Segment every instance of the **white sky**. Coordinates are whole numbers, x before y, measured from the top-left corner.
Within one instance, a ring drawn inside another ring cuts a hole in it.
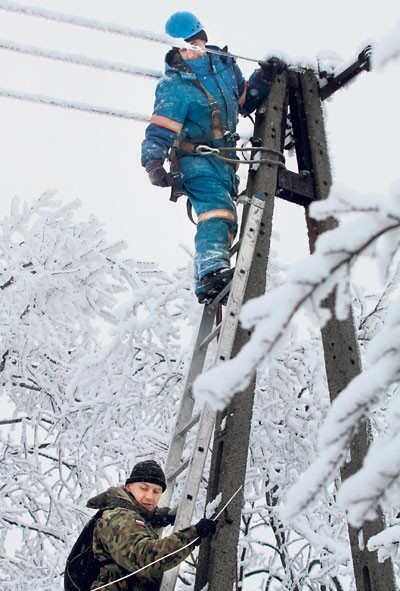
[[[48,188],[56,188],[64,201],[81,200],[83,216],[92,213],[105,223],[109,240],[125,239],[129,245],[129,254],[137,259],[158,261],[161,267],[170,270],[185,262],[186,256],[179,243],[192,248],[194,228],[187,219],[183,198],[177,206],[168,201],[169,191],[151,187],[140,164],[140,146],[145,127],[142,123],[0,98],[0,215],[7,213],[14,195],[30,201]],[[122,0],[18,0],[21,4],[114,23],[157,33],[164,33],[164,23],[172,12],[183,9],[195,12],[206,28],[210,43],[225,45],[234,53],[259,59],[274,52],[284,53],[290,62],[303,58],[313,62],[321,51],[333,51],[346,61],[351,60],[367,42],[384,38],[400,21],[400,9],[393,0],[337,0],[331,3],[313,0],[268,3],[258,0],[240,5],[227,0],[195,2],[176,0],[148,0],[144,3]],[[399,177],[398,164],[399,118],[397,114],[400,66],[398,60],[381,71],[362,74],[349,88],[337,92],[326,105],[328,136],[335,179],[359,190],[386,192]],[[0,50],[1,87],[111,107],[151,115],[156,80],[94,70]],[[0,38],[66,52],[160,70],[168,46],[89,30],[0,11]],[[282,204],[277,209],[275,220],[285,256],[293,260],[301,251],[305,235],[302,214],[296,206]],[[239,60],[244,75],[249,76],[256,64]]]

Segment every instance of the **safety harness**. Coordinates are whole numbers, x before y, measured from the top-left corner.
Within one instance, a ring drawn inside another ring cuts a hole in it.
[[[191,142],[189,139],[175,140],[169,151],[168,157],[170,161],[171,171],[173,179],[170,200],[176,202],[179,197],[184,194],[182,179],[177,151],[197,156],[212,156],[231,164],[237,168],[240,163],[251,164],[255,163],[259,164],[264,163],[285,167],[285,160],[282,153],[271,149],[260,147],[237,148],[235,145],[214,147],[204,143],[206,136],[201,136],[202,141],[196,142],[194,137]],[[230,132],[221,122],[221,110],[216,100],[200,81],[189,65],[182,60],[177,49],[171,51],[171,57],[176,68],[185,72],[189,72],[196,77],[190,80],[190,81],[205,94],[208,100],[211,112],[211,126],[212,134],[210,138],[212,144],[214,140],[221,140],[225,138],[234,144],[239,138],[239,134]],[[238,152],[254,151],[258,152],[269,151],[271,155],[277,157],[272,159],[268,158],[244,159],[232,158],[225,154],[233,151]],[[192,214],[192,207],[190,201],[187,199],[187,213],[190,220],[195,224]],[[234,69],[235,76],[237,80],[237,73]],[[226,46],[223,51],[228,51]],[[227,60],[227,57],[221,59]]]
[[[215,140],[222,140],[228,129],[221,124],[221,110],[217,101],[201,82],[190,67],[181,59],[178,50],[173,51],[173,59],[177,68],[184,71],[194,74],[195,78],[190,81],[204,93],[208,100],[211,112],[211,125],[212,135],[210,139]],[[196,149],[199,144],[191,142],[187,140],[175,140],[169,152],[168,156],[171,166],[171,173],[173,177],[170,200],[176,202],[179,197],[184,194],[177,150],[182,150],[182,151],[197,155]],[[192,208],[189,200],[186,201],[187,213],[190,220],[195,224],[192,214]]]

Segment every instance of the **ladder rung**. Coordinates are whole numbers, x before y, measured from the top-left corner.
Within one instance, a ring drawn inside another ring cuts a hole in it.
[[[183,464],[178,465],[180,466],[170,473],[166,475],[167,480],[170,482],[175,481],[178,476],[186,469],[190,462],[190,457],[181,463]]]
[[[196,351],[198,351],[205,347],[220,333],[222,325],[222,323],[219,323],[214,330],[208,334],[201,343],[197,346]]]
[[[198,413],[194,415],[190,421],[180,429],[178,433],[177,432],[176,437],[181,437],[184,435],[199,421],[201,413],[199,411]]]

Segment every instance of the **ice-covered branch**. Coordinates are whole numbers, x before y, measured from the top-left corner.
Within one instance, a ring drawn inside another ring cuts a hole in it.
[[[400,525],[398,524],[390,527],[369,539],[367,546],[370,552],[378,551],[379,560],[382,561],[390,557],[394,557],[399,554],[400,548]]]
[[[62,541],[63,539],[59,534],[57,530],[42,525],[26,524],[19,520],[14,521],[7,518],[8,517],[3,517],[4,522],[9,523],[10,525],[37,532],[41,533],[54,538],[58,540]]]
[[[290,489],[282,515],[283,519],[289,521],[302,512],[315,498],[322,487],[334,477],[336,471],[343,462],[355,431],[361,419],[391,385],[400,380],[400,371],[398,362],[400,349],[400,300],[393,302],[388,313],[386,323],[382,330],[371,342],[368,353],[369,367],[356,377],[352,381],[336,398],[321,430],[320,443],[322,450],[318,459],[314,461],[296,484]],[[349,513],[349,522],[356,526],[361,525],[366,518],[371,518],[379,499],[400,474],[400,457],[398,453],[400,440],[398,436],[382,444],[375,443],[371,448],[365,460],[364,467],[344,483],[340,495],[342,505]]]
[[[346,224],[322,235],[317,242],[316,251],[302,262],[290,268],[285,284],[257,299],[251,301],[243,308],[241,319],[244,328],[253,330],[251,339],[235,358],[220,365],[197,379],[194,385],[195,396],[218,409],[224,408],[235,393],[244,389],[250,381],[257,367],[271,356],[284,341],[296,313],[308,303],[318,315],[321,327],[329,317],[320,303],[338,286],[335,311],[338,318],[344,318],[348,314],[350,299],[348,276],[353,266],[361,254],[367,254],[383,236],[387,236],[394,244],[398,245],[400,234],[400,199],[396,196],[386,199],[382,204],[382,199],[375,196],[364,196],[364,200],[348,191],[339,188],[326,203],[315,204],[312,210],[313,217],[351,213],[352,220]]]
[[[80,222],[73,220],[78,203],[63,204],[50,192],[29,204],[14,199],[10,214],[0,221],[0,284],[8,288],[1,291],[0,316],[2,399],[7,413],[1,422],[0,445],[0,500],[3,526],[0,530],[0,568],[3,580],[15,580],[15,588],[24,587],[25,565],[29,566],[32,588],[53,591],[64,568],[66,555],[88,515],[85,504],[94,491],[123,482],[135,461],[153,458],[162,462],[165,455],[185,364],[186,350],[182,345],[181,332],[189,323],[181,320],[193,314],[193,296],[190,289],[191,268],[172,276],[158,270],[155,264],[120,258],[125,243],[107,243],[102,225],[94,216]],[[10,557],[8,539],[15,535],[16,553],[24,562],[17,571]]]
[[[359,527],[368,519],[373,519],[377,516],[375,510],[381,498],[399,477],[400,473],[400,434],[383,442],[375,442],[366,457],[362,469],[343,483],[338,495],[338,503],[347,510],[348,520],[354,527]]]

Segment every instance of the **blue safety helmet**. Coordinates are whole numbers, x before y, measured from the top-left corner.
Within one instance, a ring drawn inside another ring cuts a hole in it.
[[[165,32],[172,37],[178,38],[182,38],[186,40],[192,38],[203,30],[203,26],[197,17],[192,13],[183,11],[172,14],[166,23],[165,28]]]

